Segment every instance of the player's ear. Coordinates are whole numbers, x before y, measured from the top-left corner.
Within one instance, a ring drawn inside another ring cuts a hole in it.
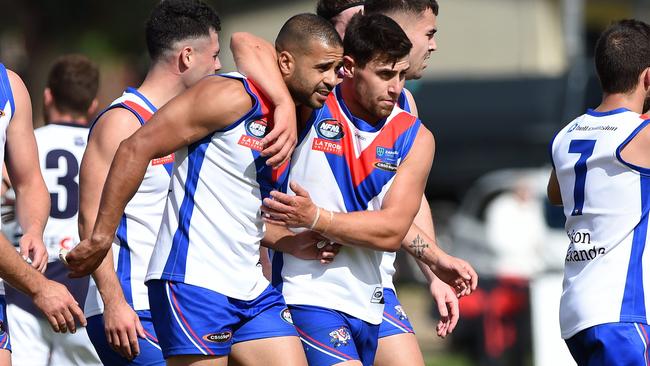
[[[644,89],[646,92],[647,93],[650,89],[650,68],[647,68],[643,71],[642,76],[642,77]]]
[[[343,57],[343,66],[344,76],[347,77],[353,77],[355,70],[356,63],[352,57],[346,55],[346,56]]]
[[[179,68],[182,72],[189,68],[191,65],[193,61],[194,57],[194,51],[192,47],[190,46],[184,46],[181,50],[179,57]]]
[[[47,86],[44,90],[43,95],[43,103],[45,107],[49,107],[53,102],[53,99],[51,89],[48,87]]]
[[[98,107],[98,99],[96,98],[94,98],[89,107],[87,111],[87,115],[89,116],[93,116],[95,113]]]
[[[287,76],[292,74],[295,69],[295,59],[291,53],[287,51],[283,51],[278,54],[278,64],[280,71],[283,76]]]

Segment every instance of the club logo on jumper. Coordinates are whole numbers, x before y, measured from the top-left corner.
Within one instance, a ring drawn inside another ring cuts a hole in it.
[[[262,151],[263,147],[261,143],[261,139],[266,135],[267,130],[268,122],[262,119],[258,119],[256,120],[250,120],[245,122],[245,126],[247,134],[241,136],[238,144],[246,147],[256,151]]]
[[[288,308],[285,308],[285,309],[281,311],[280,315],[283,320],[288,323],[293,325],[293,322],[291,314]]]
[[[383,287],[376,287],[374,291],[373,292],[372,297],[370,301],[372,303],[380,304],[384,304],[384,300]]]
[[[151,163],[152,165],[153,166],[171,163],[175,162],[174,161],[174,153],[173,153],[166,156],[158,158],[152,159]]]
[[[232,337],[232,332],[230,331],[222,331],[224,332],[213,333],[207,334],[202,337],[204,340],[215,343],[221,343],[228,342]]]
[[[344,137],[344,132],[343,127],[341,123],[335,119],[330,118],[318,122],[317,126],[316,131],[319,137],[330,140],[340,140]]]
[[[86,144],[85,139],[81,136],[75,136],[74,141],[75,146],[85,146]]]
[[[407,315],[403,309],[401,305],[396,305],[394,308],[396,314],[399,320],[404,320],[408,319]]]
[[[343,327],[341,327],[329,333],[330,339],[330,343],[335,347],[346,346],[351,339],[350,333],[348,332],[347,328]]]

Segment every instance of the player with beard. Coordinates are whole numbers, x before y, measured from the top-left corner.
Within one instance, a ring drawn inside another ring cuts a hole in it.
[[[468,274],[466,284],[458,286],[448,277],[443,279],[455,286],[454,290],[433,274],[432,269],[442,274],[439,262],[445,262],[449,256],[437,248],[430,209],[426,199],[423,195],[420,208],[412,226],[402,243],[402,247],[418,259],[418,264],[429,281],[430,290],[437,303],[442,318],[437,327],[437,334],[443,337],[453,330],[458,320],[458,301],[456,296],[469,295],[476,287],[478,278],[475,272],[467,262],[452,257],[453,266]],[[409,59],[413,66],[406,73],[406,79],[420,78],[430,54],[437,48],[434,37],[437,29],[436,22],[438,7],[436,1],[411,0],[413,1],[367,1],[371,13],[382,13],[394,19],[405,31],[414,46],[409,55]],[[392,283],[394,253],[385,253],[382,262],[382,276],[384,287],[388,289],[385,294],[387,304],[381,329],[376,365],[409,364],[415,365],[424,363],[413,329],[394,292],[394,287]],[[250,61],[260,57],[258,50],[264,47],[264,41],[249,34],[240,34],[237,38],[238,44],[235,50],[235,56],[241,69],[250,75],[257,75],[263,68]],[[350,1],[324,0],[318,2],[318,12],[329,18],[338,29],[346,25],[347,16],[338,16],[337,10],[349,13],[357,13],[361,9],[359,4],[352,8]],[[411,95],[404,89],[398,98],[399,106],[416,115],[417,111]]]
[[[330,266],[319,266],[286,253],[275,253],[273,259],[273,282],[284,291],[311,365],[328,365],[340,362],[368,365],[373,363],[383,308],[383,288],[379,271],[382,251],[393,251],[397,249],[419,207],[433,151],[433,139],[414,117],[394,107],[402,89],[411,45],[404,33],[394,21],[382,15],[358,16],[354,27],[346,32],[345,47],[345,79],[328,98],[326,107],[307,113],[300,111],[304,127],[300,142],[292,161],[291,176],[291,189],[297,196],[273,192],[274,200],[265,200],[267,221],[316,230],[333,242],[345,244]],[[440,256],[437,269],[455,284],[464,283],[472,277],[453,258]],[[307,192],[311,194],[320,209],[313,204]]]

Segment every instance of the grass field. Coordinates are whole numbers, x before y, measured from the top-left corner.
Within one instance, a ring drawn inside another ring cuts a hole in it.
[[[429,315],[430,307],[433,301],[427,289],[424,285],[410,284],[406,285],[397,286],[397,290],[398,296],[412,323],[416,332],[417,337],[425,358],[427,366],[472,366],[471,361],[465,356],[448,351],[448,340],[439,338],[435,333],[435,324],[433,319]]]

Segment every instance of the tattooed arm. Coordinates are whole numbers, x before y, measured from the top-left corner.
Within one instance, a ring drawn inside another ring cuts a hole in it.
[[[478,276],[474,269],[464,260],[449,255],[439,248],[435,240],[427,235],[418,225],[414,223],[409,230],[406,236],[402,242],[402,248],[417,259],[427,265],[431,270],[439,279],[448,284],[455,290],[459,296],[468,295],[476,288],[478,281]]]

